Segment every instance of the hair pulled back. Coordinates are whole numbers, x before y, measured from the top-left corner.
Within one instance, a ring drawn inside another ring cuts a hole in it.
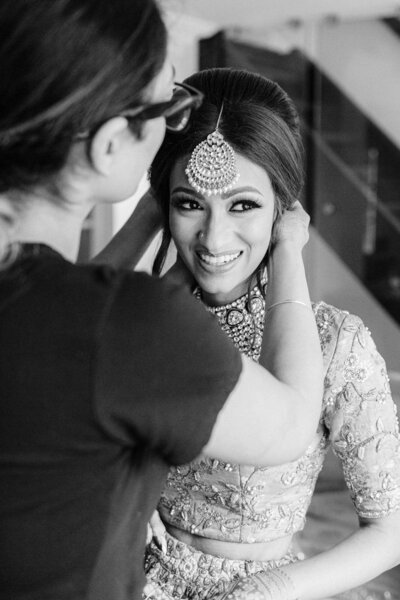
[[[166,52],[166,31],[155,0],[3,0],[0,4],[0,78],[2,82],[2,92],[0,96],[0,193],[12,190],[28,189],[38,184],[44,184],[63,167],[76,134],[93,128],[126,108],[140,104],[147,87],[163,66]],[[132,129],[137,136],[141,134],[137,124]]]
[[[162,210],[164,221],[164,231],[162,243],[154,264],[154,273],[160,273],[171,238],[169,227],[169,187],[171,171],[179,159],[190,155],[196,145],[205,140],[208,134],[215,130],[222,104],[222,113],[218,129],[236,152],[263,168],[269,176],[275,195],[277,214],[282,214],[283,210],[289,209],[299,197],[304,182],[303,167],[303,152],[299,126],[298,114],[292,101],[278,84],[260,75],[242,70],[218,68],[201,71],[188,78],[184,81],[202,91],[205,97],[202,105],[192,116],[189,128],[181,134],[167,134],[163,143],[152,165],[150,176],[151,185]]]

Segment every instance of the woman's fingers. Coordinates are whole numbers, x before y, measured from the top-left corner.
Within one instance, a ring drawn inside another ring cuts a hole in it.
[[[284,211],[282,217],[278,219],[274,227],[274,245],[281,243],[290,242],[300,246],[302,249],[309,239],[309,228],[310,218],[309,216],[298,201],[296,201],[291,210]]]
[[[166,529],[161,519],[157,510],[153,514],[149,522],[149,526],[151,531],[151,538],[153,538],[162,551],[165,552],[167,551],[166,538]]]

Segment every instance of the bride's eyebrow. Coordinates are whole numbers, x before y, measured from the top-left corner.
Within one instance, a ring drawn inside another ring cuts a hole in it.
[[[192,188],[190,187],[178,186],[171,191],[171,196],[180,192],[188,194],[201,200],[203,199],[203,196],[198,192]]]
[[[222,193],[222,198],[227,199],[238,194],[243,193],[249,192],[254,193],[258,195],[262,195],[260,191],[256,188],[251,186],[243,186],[245,187],[238,188]]]

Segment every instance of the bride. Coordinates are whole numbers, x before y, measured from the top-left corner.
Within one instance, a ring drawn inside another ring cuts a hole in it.
[[[202,456],[185,466],[171,468],[158,508],[166,530],[163,548],[156,537],[149,544],[146,559],[148,598],[204,599],[226,594],[231,598],[295,599],[310,600],[335,595],[365,583],[400,562],[400,462],[398,425],[383,358],[378,354],[368,330],[358,317],[319,301],[314,307],[325,363],[325,391],[320,423],[313,442],[301,458],[275,467],[240,466]],[[266,283],[274,268],[274,240],[296,206],[303,182],[301,143],[296,111],[290,99],[278,85],[258,75],[226,69],[211,69],[192,76],[185,82],[201,90],[206,97],[186,133],[166,138],[151,168],[151,184],[164,217],[163,241],[153,269],[160,274],[172,238],[180,257],[197,282],[194,294],[217,319],[223,331],[243,353],[258,361],[264,336],[271,335],[270,312],[284,309],[284,302],[265,302]],[[306,512],[329,444],[341,460],[344,475],[361,527],[337,546],[314,557],[299,561],[291,548],[293,535],[304,527]],[[347,597],[365,599],[368,590],[366,586]]]

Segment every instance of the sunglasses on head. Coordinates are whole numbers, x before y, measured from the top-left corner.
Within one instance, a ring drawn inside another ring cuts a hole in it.
[[[166,129],[171,132],[180,132],[184,130],[189,122],[192,110],[199,108],[202,103],[204,96],[202,92],[187,84],[175,82],[172,98],[168,101],[144,104],[121,112],[117,115],[123,117],[130,121],[144,121],[164,117],[166,121]],[[90,138],[92,132],[82,132],[76,136],[76,140],[84,140]]]

